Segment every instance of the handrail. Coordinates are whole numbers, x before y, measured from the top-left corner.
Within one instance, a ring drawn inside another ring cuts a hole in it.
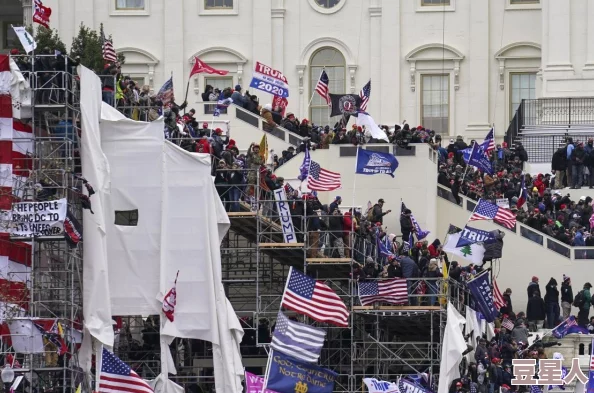
[[[582,246],[572,246],[559,241],[542,232],[536,230],[518,221],[515,228],[511,229],[501,226],[501,228],[529,240],[566,258],[572,260],[587,260],[594,259],[594,247]],[[438,191],[437,196],[449,201],[461,208],[466,210],[472,212],[477,202],[463,195],[458,195],[462,201],[462,205],[458,205],[455,201],[452,200],[451,191],[447,188],[438,184],[437,187]],[[500,225],[494,222],[495,225]]]

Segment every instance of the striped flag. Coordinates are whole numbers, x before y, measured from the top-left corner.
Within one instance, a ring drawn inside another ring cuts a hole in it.
[[[171,289],[168,291],[163,300],[162,310],[165,315],[169,321],[174,322],[174,314],[176,303],[177,296],[176,289],[176,285],[179,274],[179,270],[178,269],[174,283]]]
[[[361,111],[366,111],[368,102],[369,102],[371,90],[371,79],[370,79],[367,84],[363,87],[359,94],[359,96],[361,99],[360,107],[359,107]]]
[[[172,78],[171,76],[164,84],[158,92],[157,94],[157,98],[161,100],[163,104],[163,106],[166,106],[173,101],[174,92],[173,87]]]
[[[498,287],[497,283],[495,279],[494,278],[492,283],[493,287],[493,290],[494,304],[497,310],[500,310],[501,308],[506,306],[506,303],[504,298],[503,297],[501,292]]]
[[[468,221],[483,220],[493,220],[500,223],[507,228],[512,229],[516,224],[516,218],[514,213],[510,210],[480,199],[474,211]]]
[[[484,142],[480,145],[482,145],[486,153],[488,154],[495,149],[494,134],[494,128],[491,128],[484,140]]]
[[[308,183],[307,187],[311,190],[320,191],[331,191],[337,189],[341,187],[341,177],[340,173],[333,172],[322,168],[318,163],[312,160],[310,165],[308,178]]]
[[[510,331],[513,330],[514,326],[514,324],[510,319],[506,318],[502,321],[501,326],[503,327]]]
[[[329,79],[327,73],[323,69],[320,76],[320,77],[316,85],[315,90],[320,96],[322,96],[328,105],[332,102],[331,101],[329,94]]]
[[[342,327],[348,327],[348,322],[349,312],[341,298],[328,286],[309,277],[291,267],[287,280],[287,284],[281,302],[281,306],[307,316],[319,322],[324,322]]]
[[[106,38],[104,34],[103,29],[101,29],[100,33],[100,37],[102,41],[102,53],[104,61],[113,62],[117,61],[117,56],[115,50],[114,51],[112,40]]]
[[[99,393],[154,393],[153,389],[134,371],[114,354],[103,348],[101,363],[101,369],[99,377]]]
[[[362,282],[359,283],[359,295],[360,301],[363,306],[371,305],[376,302],[383,302],[391,304],[403,304],[408,302],[407,281],[405,278],[392,278],[392,279],[368,281]]]
[[[282,312],[279,312],[273,334],[270,348],[306,362],[316,362],[319,358],[324,342],[326,334],[324,330],[301,323],[289,320]]]

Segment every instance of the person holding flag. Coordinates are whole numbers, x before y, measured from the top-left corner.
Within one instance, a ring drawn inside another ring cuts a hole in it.
[[[520,195],[516,204],[517,208],[519,209],[526,203],[528,196],[528,194],[525,183],[525,177],[523,174],[521,177],[521,188]]]

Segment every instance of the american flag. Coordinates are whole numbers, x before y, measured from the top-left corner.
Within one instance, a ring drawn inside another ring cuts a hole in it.
[[[330,104],[331,100],[329,94],[329,79],[327,74],[324,69],[322,72],[318,81],[316,85],[315,90],[318,94],[324,98],[327,104]]]
[[[506,303],[498,287],[497,283],[494,278],[493,281],[493,290],[494,304],[497,310],[500,310],[501,308],[506,306]]]
[[[153,389],[135,372],[127,365],[112,353],[104,348],[102,352],[100,379],[98,392],[103,393],[154,393]]]
[[[321,353],[326,334],[325,330],[290,320],[281,312],[279,312],[275,327],[271,344],[271,348],[288,355],[306,362],[317,362]]]
[[[491,128],[484,140],[483,144],[481,144],[484,148],[485,152],[488,154],[495,149],[494,134],[494,128]],[[484,142],[489,142],[485,144]]]
[[[283,307],[308,316],[317,321],[336,325],[342,327],[348,327],[348,322],[349,312],[344,303],[340,298],[330,287],[307,276],[291,267],[287,280],[287,285],[281,303]]]
[[[367,84],[363,87],[359,94],[360,98],[361,98],[360,109],[362,111],[366,111],[367,105],[370,98],[371,88],[371,79],[370,79]]]
[[[500,223],[506,227],[512,229],[516,224],[516,218],[513,212],[508,209],[501,207],[481,199],[475,209],[475,210],[468,221],[483,220],[493,220]]]
[[[594,371],[594,340],[593,338],[591,348],[590,365],[589,371],[591,372]]]
[[[307,187],[311,190],[320,191],[331,191],[337,189],[341,187],[341,177],[340,173],[333,172],[325,169],[321,168],[319,164],[312,160],[309,168],[308,183]]]
[[[286,183],[284,187],[287,194],[291,194],[296,190],[288,183]]]
[[[540,386],[536,385],[531,385],[530,392],[533,393],[543,393],[542,388]]]
[[[103,60],[113,62],[117,61],[117,56],[115,50],[114,50],[112,41],[110,39],[106,39],[106,38],[102,29],[101,32],[102,48]]]
[[[169,105],[168,104],[173,101],[173,97],[174,93],[173,88],[172,77],[166,81],[157,94],[158,99],[162,100],[163,106]]]
[[[391,279],[361,282],[359,284],[359,296],[361,304],[364,306],[370,305],[376,302],[383,302],[393,304],[402,304],[408,302],[407,282],[405,278],[393,278]]]
[[[502,321],[501,326],[503,327],[510,331],[513,330],[514,326],[514,324],[510,319],[506,318]]]

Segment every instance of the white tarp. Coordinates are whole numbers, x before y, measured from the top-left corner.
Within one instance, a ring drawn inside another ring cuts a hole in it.
[[[91,335],[105,345],[112,346],[114,341],[114,334],[112,324],[112,313],[110,301],[108,267],[106,222],[114,223],[114,214],[109,206],[110,180],[109,165],[106,157],[101,148],[101,138],[99,126],[102,88],[100,80],[94,72],[81,65],[78,72],[81,80],[80,100],[81,104],[81,123],[82,127],[81,150],[82,174],[94,188],[97,193],[91,197],[94,215],[88,209],[83,210],[84,243],[83,260],[83,314],[85,328]],[[82,349],[85,359],[90,358],[90,341],[85,341]]]
[[[13,118],[20,119],[27,119],[32,117],[32,91],[26,78],[25,78],[14,60],[10,57],[11,82],[10,91],[13,107]]]
[[[173,322],[166,321],[161,331],[163,342],[175,337],[201,339],[213,342],[213,354],[216,390],[220,393],[236,393],[242,390],[241,384],[242,368],[239,347],[243,334],[239,321],[225,295],[222,283],[220,243],[229,227],[229,221],[210,175],[211,165],[209,155],[188,152],[164,140],[162,119],[149,123],[136,122],[125,118],[114,109],[103,103],[101,110],[100,140],[94,141],[92,153],[105,154],[105,170],[101,170],[109,187],[96,192],[102,193],[103,209],[101,213],[107,247],[106,253],[94,257],[98,266],[103,266],[110,280],[106,292],[112,315],[145,315],[161,313],[163,295],[171,288],[178,269],[177,298]],[[85,221],[85,256],[90,242]],[[122,217],[130,217],[133,210],[136,222],[121,221]],[[84,77],[100,81],[95,75],[84,75]],[[93,233],[95,240],[102,241],[98,233]],[[93,91],[99,101],[101,91]],[[85,294],[90,294],[87,284],[85,279]],[[92,200],[95,217],[99,214]],[[115,211],[119,211],[117,226]],[[164,376],[168,366],[164,361]]]

